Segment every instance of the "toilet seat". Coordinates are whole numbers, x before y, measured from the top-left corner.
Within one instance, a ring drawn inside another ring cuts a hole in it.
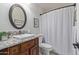
[[[49,44],[45,43],[41,43],[40,46],[42,48],[51,49],[53,47]]]

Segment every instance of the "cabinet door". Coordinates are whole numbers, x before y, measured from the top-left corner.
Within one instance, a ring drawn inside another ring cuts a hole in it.
[[[29,55],[30,54],[30,50],[29,49],[35,45],[35,44],[34,40],[30,40],[30,41],[25,42],[21,44],[21,54],[24,55]]]
[[[39,55],[39,47],[37,45],[33,47],[30,49],[30,54],[33,55]]]
[[[29,49],[25,49],[27,50],[25,52],[21,52],[21,55],[29,55]]]
[[[20,53],[20,45],[17,45],[9,48],[10,55],[19,55]]]
[[[9,49],[7,47],[6,49],[0,50],[0,55],[8,55],[9,53]]]

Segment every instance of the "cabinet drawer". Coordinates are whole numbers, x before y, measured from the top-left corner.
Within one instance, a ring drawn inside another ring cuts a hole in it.
[[[11,55],[18,55],[20,51],[20,45],[16,45],[18,46],[14,46],[9,49]]]
[[[30,48],[34,46],[35,44],[34,40],[30,40],[30,41],[22,43],[21,46],[21,52],[23,52]]]

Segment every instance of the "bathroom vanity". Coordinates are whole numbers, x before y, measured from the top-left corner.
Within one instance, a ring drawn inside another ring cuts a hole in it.
[[[2,36],[3,36],[1,32],[0,48],[0,55],[38,55],[39,53],[39,36],[41,35],[33,34],[28,34],[31,32],[26,32],[28,33],[27,35],[24,31],[24,34],[22,31],[16,32],[18,31],[14,32],[14,31],[11,33],[12,32],[8,33],[8,38],[6,36],[6,41],[4,38],[2,41]],[[15,4],[13,5],[12,5],[9,11],[9,18],[10,22],[14,28],[19,29],[25,28],[24,27],[26,24],[27,20],[27,16],[25,11],[22,6],[18,5],[20,4]],[[15,33],[15,37],[17,38],[11,37],[9,37],[12,33],[12,37]]]
[[[21,40],[17,40],[17,42],[15,43],[5,43],[1,48],[1,44],[0,47],[0,55],[39,55],[39,36],[41,35],[38,35],[31,37]],[[14,40],[16,41],[15,38]],[[7,42],[8,42],[8,41],[7,40]],[[4,47],[3,48],[3,46],[4,46]]]

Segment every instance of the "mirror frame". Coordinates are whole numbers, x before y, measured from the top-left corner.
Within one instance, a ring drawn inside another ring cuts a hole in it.
[[[25,24],[26,24],[27,18],[25,10],[22,8],[24,7],[22,7],[18,4],[13,4],[10,9],[9,12],[9,18],[10,22],[13,26],[13,27],[17,29],[21,29],[24,28]],[[13,21],[12,17],[12,13],[15,7],[17,7],[21,8],[24,13],[25,19],[23,26],[20,27],[16,26],[14,22]]]

